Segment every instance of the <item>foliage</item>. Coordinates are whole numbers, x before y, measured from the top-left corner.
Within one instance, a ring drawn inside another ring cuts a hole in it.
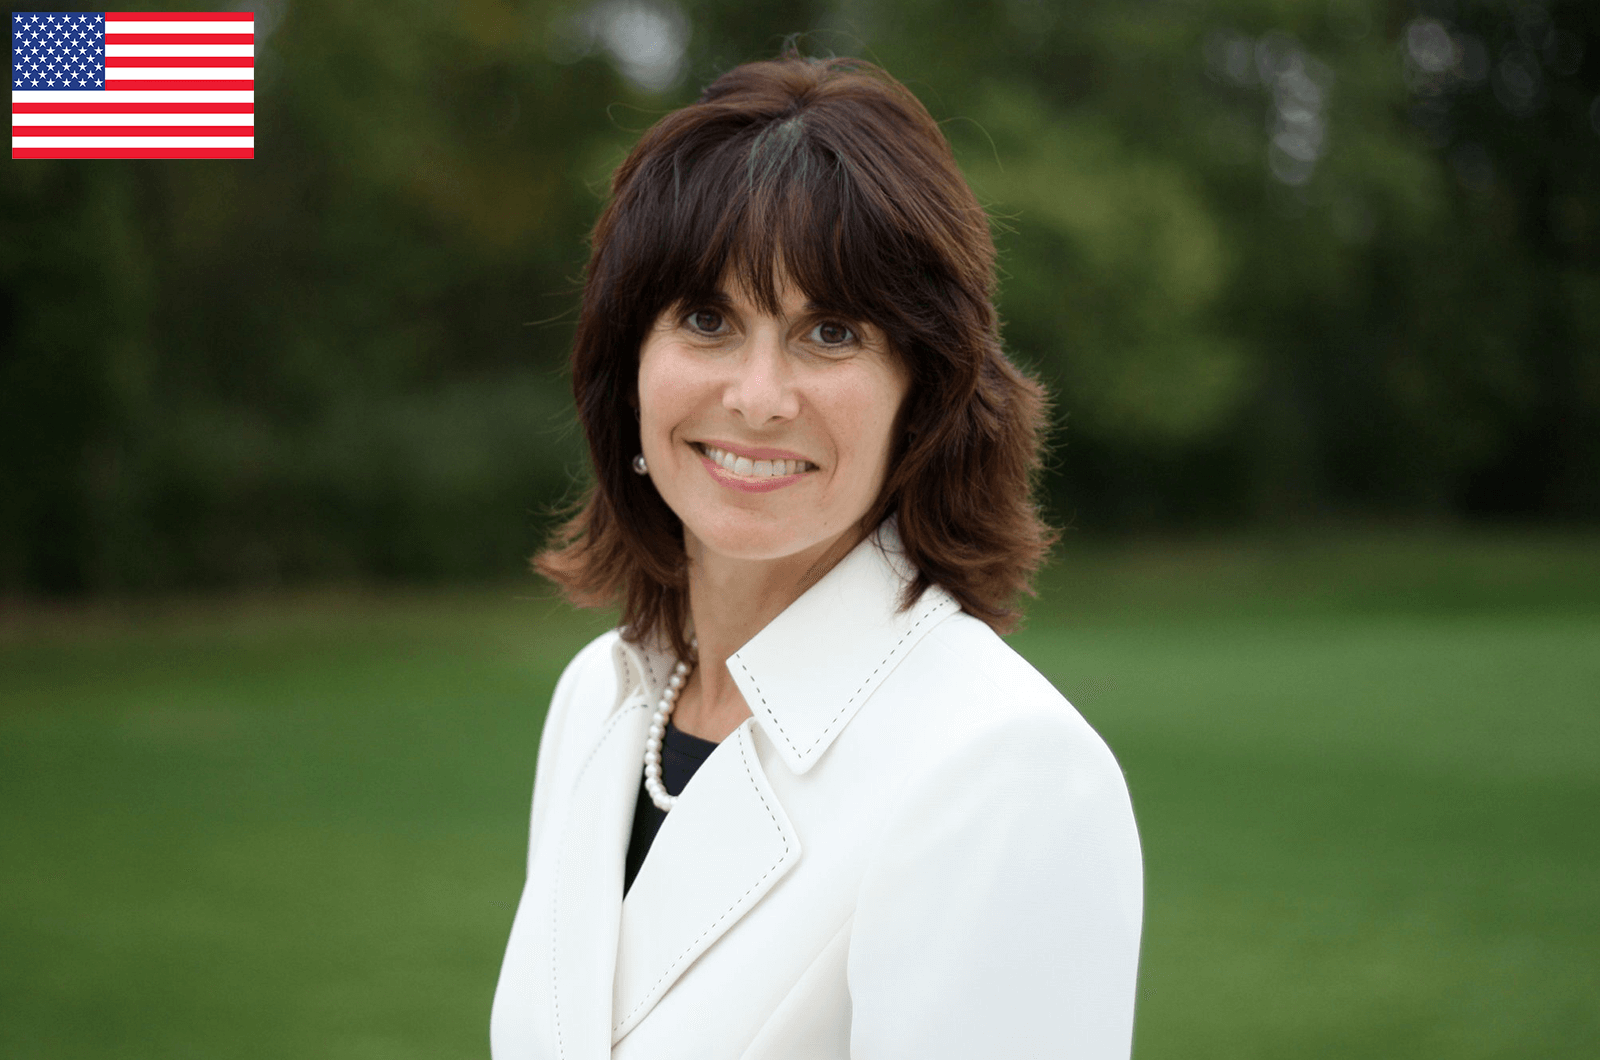
[[[640,130],[731,64],[773,54],[793,28],[806,52],[865,55],[904,78],[946,124],[964,167],[997,219],[1008,346],[1055,389],[1060,429],[1049,487],[1060,518],[1092,530],[1368,516],[1594,518],[1600,509],[1600,12],[1582,1],[1152,0],[1148,3],[920,0],[893,5],[786,5],[782,15],[730,0],[600,0],[580,9],[544,0],[325,4],[271,0],[258,6],[257,159],[240,162],[12,161],[0,183],[0,589],[64,591],[506,571],[533,547],[582,466],[561,372],[585,245],[610,170]]]

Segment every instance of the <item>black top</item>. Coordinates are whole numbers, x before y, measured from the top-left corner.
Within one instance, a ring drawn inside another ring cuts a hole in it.
[[[713,742],[677,730],[669,718],[662,744],[662,782],[668,794],[675,796],[680,794],[698,768],[718,745]],[[667,813],[657,808],[644,787],[642,773],[632,831],[625,864],[624,895],[631,886]]]

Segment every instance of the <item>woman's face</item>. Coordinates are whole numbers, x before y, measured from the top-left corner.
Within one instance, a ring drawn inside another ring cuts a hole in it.
[[[909,382],[878,327],[819,313],[802,292],[787,284],[781,292],[779,315],[768,315],[737,289],[724,290],[708,304],[672,306],[654,322],[641,347],[638,383],[642,448],[654,486],[683,523],[690,557],[719,556],[741,560],[816,559],[855,527],[877,499],[886,475],[893,427]]]

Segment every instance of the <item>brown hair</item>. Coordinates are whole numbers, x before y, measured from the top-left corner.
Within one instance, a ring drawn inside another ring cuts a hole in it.
[[[636,414],[639,349],[647,330],[665,308],[707,300],[726,283],[737,283],[765,311],[776,313],[785,276],[826,312],[877,324],[911,377],[881,495],[863,520],[862,533],[895,513],[906,556],[918,573],[902,601],[908,607],[931,583],[943,586],[970,613],[1005,633],[1019,618],[1015,602],[1054,539],[1032,500],[1045,414],[1044,391],[1004,357],[993,302],[995,253],[987,218],[956,166],[949,144],[925,108],[908,90],[872,64],[850,59],[813,60],[793,55],[736,67],[711,84],[696,103],[668,115],[648,130],[613,176],[611,198],[595,227],[571,365],[577,410],[594,463],[595,483],[534,565],[579,606],[622,605],[622,622],[633,640],[664,634],[686,658],[687,566],[680,522],[652,485],[629,468],[641,445]]]

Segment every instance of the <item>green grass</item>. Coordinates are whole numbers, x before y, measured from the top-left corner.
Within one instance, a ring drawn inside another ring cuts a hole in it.
[[[1110,548],[1076,543],[1054,567],[1015,645],[1058,684],[1109,740],[1128,774],[1146,852],[1147,906],[1137,1057],[1591,1057],[1600,1030],[1600,541],[1593,538],[1364,538]],[[69,612],[12,609],[0,624],[0,1058],[483,1057],[498,957],[518,894],[538,723],[560,666],[606,619],[573,614],[527,589],[148,605]]]

